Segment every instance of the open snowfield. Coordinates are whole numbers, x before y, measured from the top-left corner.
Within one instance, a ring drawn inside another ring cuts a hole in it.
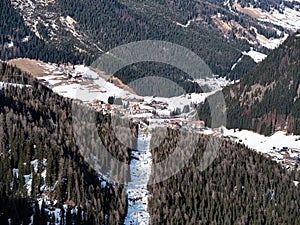
[[[79,83],[81,82],[70,81],[66,79],[66,75],[57,74],[53,74],[40,77],[38,79],[44,79],[54,91],[63,96],[74,99],[78,99],[88,103],[91,103],[96,100],[101,100],[107,102],[108,96],[118,96],[122,94],[125,95],[129,93],[109,82],[108,82],[102,78],[96,73],[87,67],[81,65],[77,65],[79,66],[75,66],[75,72],[82,74],[84,78],[88,79],[90,81]]]
[[[290,8],[286,7],[285,7],[282,13],[275,9],[272,10],[271,13],[267,12],[260,12],[261,16],[260,14],[259,20],[266,22],[270,22],[271,23],[288,29],[294,31],[298,31],[296,30],[300,29],[300,12]]]
[[[300,136],[292,135],[286,135],[286,133],[282,131],[277,132],[271,136],[265,136],[251,131],[245,130],[238,131],[238,130],[234,131],[234,129],[230,129],[230,130],[223,128],[224,133],[222,134],[225,136],[233,136],[237,137],[236,142],[241,142],[238,140],[240,140],[246,145],[250,148],[262,153],[267,153],[275,147],[275,148],[280,149],[284,147],[292,148],[296,148],[300,149],[300,140],[296,141]]]
[[[258,63],[264,60],[267,56],[267,55],[254,50],[253,49],[252,47],[250,50],[251,51],[246,52],[242,52],[243,55],[247,55],[251,57],[256,63]]]

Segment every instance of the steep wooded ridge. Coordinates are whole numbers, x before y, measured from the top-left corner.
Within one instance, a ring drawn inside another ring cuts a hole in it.
[[[283,169],[280,165],[240,144],[235,144],[230,142],[224,141],[219,151],[217,156],[209,167],[203,171],[200,170],[202,159],[206,146],[210,140],[208,136],[199,136],[199,143],[189,163],[170,179],[154,185],[148,186],[152,195],[149,204],[149,210],[151,217],[151,224],[185,224],[189,225],[198,224],[208,225],[209,224],[247,224],[251,225],[262,224],[272,224],[276,225],[287,224],[299,224],[300,220],[299,203],[300,199],[299,192],[299,185],[297,188],[293,183],[293,179],[299,179],[299,171],[290,172]],[[168,154],[174,150],[179,139],[173,137],[178,137],[178,131],[174,130],[170,130],[166,138],[157,148],[152,151],[153,161],[161,161]],[[162,171],[155,171],[159,174]]]
[[[0,224],[4,224],[30,224],[48,224],[47,220],[51,224],[122,224],[127,213],[127,202],[125,188],[121,185],[109,183],[104,181],[102,176],[95,171],[84,159],[73,135],[71,107],[73,102],[54,93],[29,75],[5,63],[0,63],[0,80],[6,84],[1,83],[0,96]],[[129,149],[121,145],[117,140],[113,132],[109,127],[110,118],[99,113],[95,115],[103,142],[108,143],[105,148],[120,159],[129,164]],[[90,141],[91,148],[95,152],[87,152],[87,156],[93,154],[98,157],[96,149],[98,144]],[[31,86],[22,86],[18,84],[26,84]]]
[[[228,118],[227,125],[230,128],[237,128],[254,130],[264,134],[269,135],[277,130],[287,130],[288,133],[300,134],[300,44],[300,39],[299,34],[295,34],[287,39],[280,47],[272,52],[262,63],[258,65],[241,79],[240,83],[229,86],[223,90],[226,102]],[[200,108],[200,117],[205,118],[209,124],[209,107],[206,102],[204,106]]]
[[[16,45],[12,49],[23,48],[36,39],[48,48],[55,46],[59,50],[55,56],[41,49],[40,54],[45,53],[43,61],[64,62],[72,61],[71,63],[80,61],[88,64],[100,52],[109,50],[114,47],[131,42],[150,39],[168,41],[182,45],[197,53],[212,69],[214,73],[224,76],[232,74],[231,67],[241,55],[242,51],[248,50],[251,45],[261,48],[254,32],[250,30],[255,28],[259,34],[263,35],[267,38],[280,36],[277,31],[283,29],[257,20],[245,14],[239,13],[233,9],[229,10],[227,5],[222,1],[211,0],[207,1],[181,0],[172,1],[150,0],[146,1],[116,0],[111,1],[101,0],[59,0],[47,1],[37,0],[33,1],[15,0],[5,0],[4,3],[9,10],[3,10],[2,21],[3,25],[7,20],[11,21],[11,30],[4,30],[2,34],[6,41],[12,41]],[[18,56],[26,56],[40,59],[42,55],[31,55],[25,51],[21,51]],[[15,22],[4,16],[15,12],[19,12]],[[26,32],[20,32],[16,38],[16,23],[21,27],[26,26]],[[12,50],[10,54],[5,54],[6,58],[16,57],[16,53]],[[17,41],[29,35],[29,43]],[[254,65],[246,62],[247,70]],[[11,51],[6,47],[4,51]],[[4,46],[4,41],[0,44]],[[235,71],[236,75],[240,71]]]
[[[39,59],[48,62],[63,62],[80,63],[86,55],[82,54],[79,54],[70,50],[74,46],[66,43],[64,49],[58,48],[54,43],[48,42],[37,37],[33,31],[25,24],[24,20],[20,14],[13,7],[10,0],[4,0],[0,2],[0,58],[4,60],[21,57],[27,57],[33,59]],[[9,46],[10,43],[13,46]]]

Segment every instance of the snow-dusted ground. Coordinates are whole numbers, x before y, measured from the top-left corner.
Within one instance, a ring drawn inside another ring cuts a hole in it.
[[[292,135],[288,135],[283,131],[279,131],[274,134],[271,136],[266,136],[250,131],[246,130],[242,130],[240,131],[232,129],[228,130],[229,129],[222,128],[223,130],[223,135],[226,136],[233,136],[237,137],[236,141],[239,142],[241,141],[250,148],[255,150],[258,152],[263,153],[267,153],[275,147],[275,148],[280,149],[284,147],[293,148],[299,148],[300,150],[300,140],[296,141],[300,136]]]
[[[177,108],[181,109],[181,110],[185,107],[183,106],[189,105],[192,103],[200,103],[204,101],[208,95],[208,93],[191,93],[193,94],[188,94],[179,96],[171,97],[172,98],[156,97],[155,100],[158,101],[165,102],[169,104],[168,107],[168,109],[164,110],[157,110],[157,113],[163,115],[168,115]],[[145,97],[144,98],[145,102],[150,102],[154,99],[153,98],[152,96],[147,96]]]
[[[300,29],[300,11],[286,7],[285,7],[282,13],[281,14],[278,10],[274,9],[269,13],[270,12],[260,12],[261,14],[259,20],[266,22],[270,22],[271,23],[285,28],[294,31],[296,31]]]
[[[175,24],[181,27],[185,28],[189,27],[192,22],[195,22],[201,20],[201,18],[196,18],[188,20],[186,24],[182,24],[178,22],[174,22],[177,23]]]
[[[28,196],[31,196],[32,182],[32,173],[25,175],[24,176],[25,185],[26,187]],[[41,172],[41,176],[43,179],[44,184],[45,182],[47,170],[46,168],[47,166],[47,161],[45,158],[42,163],[42,165],[43,171]],[[30,163],[33,167],[35,173],[39,172],[38,171],[39,161],[36,159],[30,162]],[[13,173],[13,177],[19,177],[19,169],[15,168],[13,168],[12,173]],[[42,192],[46,187],[45,183],[40,189]],[[11,187],[12,190],[14,184],[12,180]]]
[[[53,200],[45,196],[45,197],[37,199],[39,205],[40,211],[43,203],[44,201],[45,207],[45,211],[48,216],[53,217],[54,217],[54,224],[57,225],[64,224],[64,222],[60,220],[63,218],[65,221],[68,207],[67,203],[63,205],[64,213],[63,213],[61,208],[57,208],[53,207],[57,204],[57,200]],[[78,209],[76,206],[75,208],[71,208],[71,213],[72,215],[76,215],[78,213]],[[83,210],[81,213],[81,217],[82,219],[86,218],[86,215]],[[30,225],[33,223],[31,221]]]
[[[39,77],[39,79],[43,79],[47,81],[52,89],[59,94],[65,97],[74,99],[78,99],[88,103],[91,103],[96,100],[101,100],[107,102],[108,96],[119,96],[121,93],[125,95],[127,94],[127,92],[102,78],[96,73],[87,67],[81,65],[77,65],[79,66],[75,66],[75,72],[82,73],[84,77],[90,79],[90,82],[81,83],[77,82],[72,82],[65,79],[66,75],[62,73],[60,75],[57,71],[55,75],[54,72],[50,75]],[[49,69],[54,69],[53,67]]]
[[[125,225],[130,225],[141,224],[145,225],[150,223],[150,216],[147,210],[148,204],[149,193],[147,189],[147,184],[151,173],[152,157],[150,150],[150,144],[151,134],[146,130],[139,134],[138,139],[137,151],[134,151],[132,154],[136,159],[131,160],[130,169],[131,180],[126,187],[126,191],[128,196],[128,213],[125,220]]]
[[[15,47],[14,46],[14,45],[13,41],[8,42],[4,43],[4,47],[5,46],[9,48]]]
[[[285,6],[282,4],[279,6],[280,10],[272,8],[269,12],[258,8],[254,8],[251,4],[246,7],[241,7],[240,3],[236,0],[235,0],[232,6],[230,4],[228,0],[224,5],[227,5],[231,10],[231,7],[238,11],[246,14],[259,21],[275,25],[280,27],[284,29],[284,36],[281,38],[268,38],[263,35],[259,33],[255,27],[251,27],[251,29],[254,29],[256,34],[256,38],[259,44],[265,47],[270,49],[274,49],[278,47],[288,36],[289,31],[294,32],[300,29],[300,12],[299,7],[296,3],[289,7]],[[275,29],[279,35],[282,32],[275,28]]]
[[[269,49],[274,49],[278,47],[280,45],[286,40],[289,35],[285,33],[284,36],[284,37],[276,39],[273,38],[269,39],[268,39],[262,35],[257,35],[256,37],[259,43],[263,46]]]
[[[103,50],[88,37],[85,33],[81,31],[80,26],[74,19],[67,15],[63,16],[56,9],[56,0],[10,0],[12,5],[20,14],[23,18],[25,23],[36,36],[41,39],[46,38],[41,35],[41,30],[40,25],[43,25],[47,31],[51,40],[60,41],[61,37],[68,36],[69,32],[76,40],[76,44],[81,46],[85,48],[95,48],[103,53]],[[80,51],[85,51],[80,48],[74,45],[74,48]],[[24,42],[28,41],[26,38]]]
[[[251,57],[256,63],[258,63],[264,60],[267,56],[267,55],[254,50],[253,49],[252,47],[248,52],[242,52],[243,55],[247,55]]]
[[[292,31],[297,31],[300,27],[300,12],[295,5],[290,8],[286,6],[282,5],[280,5],[280,11],[276,9],[272,8],[269,12],[263,10],[259,8],[255,8],[250,4],[249,6],[242,8],[240,4],[237,0],[235,0],[234,5],[235,8],[239,11],[243,12],[260,21],[267,22],[281,27]]]
[[[0,90],[2,88],[6,88],[8,86],[21,87],[19,88],[27,87],[31,87],[31,85],[25,85],[16,83],[12,83],[4,82],[0,81]]]
[[[41,210],[42,204],[44,201],[45,205],[45,211],[48,216],[51,217],[53,216],[55,219],[55,225],[59,225],[61,224],[62,212],[61,208],[56,208],[57,202],[57,200],[49,198],[47,195],[43,194],[42,193],[41,197],[37,198],[38,203]],[[52,189],[54,187],[47,187],[45,184],[46,180],[47,168],[47,160],[43,158],[42,167],[41,177],[43,181],[44,184],[40,187],[40,191],[43,191],[48,189]],[[24,175],[25,186],[29,197],[31,195],[32,183],[32,174],[33,176],[32,172],[31,174]],[[39,164],[39,160],[35,159],[30,162],[30,163],[33,167],[33,172],[38,173]],[[14,177],[16,176],[18,179],[19,173],[19,169],[13,168],[12,172]],[[63,217],[66,218],[66,214],[68,206],[67,204],[62,205],[64,209],[64,213]],[[71,209],[71,214],[77,214],[78,208],[77,210],[77,207]],[[82,210],[81,218],[85,218],[86,214]],[[30,224],[28,225],[33,225],[33,215],[32,215]],[[11,187],[12,190],[14,184],[12,180]]]
[[[265,136],[248,130],[228,129],[224,127],[216,129],[204,128],[206,129],[195,130],[192,132],[197,132],[203,134],[216,136],[239,143],[243,143],[244,144],[251,149],[266,156],[279,163],[282,163],[284,167],[289,168],[294,168],[294,165],[299,164],[300,154],[300,135],[287,134],[283,131],[278,131],[271,136]]]
[[[86,103],[92,103],[97,100],[107,102],[109,96],[113,96],[122,98],[124,103],[126,103],[127,99],[143,99],[145,103],[140,105],[140,108],[144,109],[146,104],[152,102],[153,100],[163,102],[168,104],[167,109],[162,110],[156,109],[157,114],[162,115],[168,115],[177,108],[182,110],[184,106],[203,102],[207,96],[214,93],[215,90],[220,90],[231,82],[223,78],[212,78],[195,80],[201,85],[206,84],[213,89],[212,92],[199,94],[195,93],[182,95],[169,98],[148,96],[139,96],[122,89],[100,77],[100,76],[89,68],[82,65],[77,65],[74,72],[82,74],[85,79],[84,82],[66,80],[66,74],[58,71],[52,66],[48,67],[50,74],[39,78],[46,80],[54,91],[63,96],[74,99],[78,99]],[[138,117],[151,116],[143,113],[139,115],[136,114],[132,117]]]

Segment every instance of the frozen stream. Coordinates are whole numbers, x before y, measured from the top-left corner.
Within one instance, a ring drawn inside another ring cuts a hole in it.
[[[148,206],[148,201],[149,193],[147,189],[147,185],[151,172],[152,158],[150,150],[150,146],[151,134],[147,130],[143,130],[145,131],[140,132],[138,136],[137,151],[133,151],[132,154],[133,159],[131,161],[130,168],[131,180],[126,187],[126,190],[128,198],[128,213],[125,219],[125,225],[150,224],[150,216],[147,210]]]

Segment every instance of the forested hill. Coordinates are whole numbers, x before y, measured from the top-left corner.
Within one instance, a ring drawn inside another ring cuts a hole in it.
[[[253,225],[264,224],[268,225],[299,224],[300,220],[299,204],[300,200],[299,188],[294,185],[293,180],[299,180],[299,171],[295,170],[291,171],[286,171],[282,166],[268,158],[253,151],[240,144],[236,144],[224,141],[216,157],[210,166],[206,170],[201,171],[204,162],[202,157],[206,154],[205,150],[207,145],[211,141],[207,135],[205,136],[200,136],[198,146],[188,164],[177,173],[169,179],[148,187],[153,197],[151,199],[149,203],[149,209],[151,217],[151,224],[156,225],[165,224],[180,225],[184,224],[189,225],[199,224],[208,225],[212,224],[237,225]],[[177,134],[181,131],[170,130],[166,139],[156,148],[152,152],[154,162],[159,162],[174,151],[181,135]],[[160,174],[164,171],[155,171],[155,174]],[[167,165],[172,168],[172,164]]]
[[[83,61],[85,54],[79,54],[75,52],[71,51],[72,45],[66,43],[64,49],[59,48],[55,45],[45,39],[41,39],[37,37],[35,33],[27,26],[22,16],[13,7],[10,0],[1,0],[0,3],[0,58],[4,60],[21,57],[27,57],[33,59],[39,59],[48,62],[64,62],[79,63]]]
[[[300,133],[300,47],[300,37],[299,33],[290,37],[277,49],[272,52],[262,63],[258,65],[250,72],[241,79],[240,83],[229,86],[223,90],[226,101],[228,118],[227,125],[230,128],[240,128],[254,130],[268,135],[277,130],[281,130],[286,129],[288,132],[298,134]],[[200,110],[200,117],[205,118],[209,124],[209,107],[206,102]]]
[[[122,224],[126,215],[127,205],[126,192],[122,185],[113,185],[104,181],[89,163],[87,164],[73,134],[71,109],[72,101],[59,96],[30,76],[7,64],[0,63],[0,175],[0,224],[31,224],[55,224]],[[100,114],[96,114],[99,130],[108,150],[122,160],[129,164],[129,149],[120,145],[108,125],[109,117]],[[90,157],[96,160],[97,152],[84,152]],[[93,145],[94,150],[96,144],[91,141],[85,145]],[[22,86],[18,84],[25,84],[30,86]]]
[[[10,49],[21,52],[10,51],[8,47],[3,48],[5,53],[3,57],[9,58],[17,56],[38,57],[44,61],[63,62],[80,62],[91,63],[91,57],[95,58],[97,52],[107,51],[114,47],[131,42],[150,39],[169,41],[187,47],[203,58],[206,63],[210,66],[215,74],[228,75],[232,66],[241,55],[242,51],[248,50],[251,45],[264,50],[257,40],[257,35],[250,29],[256,29],[259,34],[269,38],[278,38],[282,35],[275,31],[283,28],[276,28],[271,24],[260,22],[249,16],[230,10],[225,6],[223,1],[209,0],[211,1],[181,0],[172,1],[150,0],[146,1],[116,0],[109,1],[103,0],[71,0],[41,1],[32,1],[31,5],[26,0],[3,0],[2,5],[3,12],[0,18],[0,22],[6,27],[1,34],[6,41],[12,41],[16,47]],[[29,45],[38,48],[39,55],[32,54],[22,49],[30,50]],[[252,67],[253,63],[246,61],[242,70],[247,70]],[[52,51],[54,46],[58,50],[54,58]],[[29,42],[22,42],[26,36],[29,36]],[[12,14],[15,20],[9,19]],[[18,27],[22,29],[17,33]],[[8,21],[8,26],[4,25]]]

